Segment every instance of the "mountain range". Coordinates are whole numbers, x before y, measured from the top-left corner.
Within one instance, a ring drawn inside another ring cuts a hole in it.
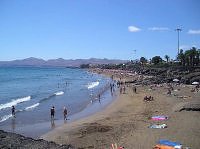
[[[0,61],[0,66],[31,66],[46,67],[50,66],[59,67],[80,67],[80,65],[85,64],[90,64],[94,65],[101,64],[118,64],[128,62],[128,60],[109,59],[104,58],[104,59],[91,58],[89,59],[68,59],[68,60],[61,58],[56,59],[44,60],[39,58],[29,57],[31,58],[22,59],[22,60],[4,61]]]

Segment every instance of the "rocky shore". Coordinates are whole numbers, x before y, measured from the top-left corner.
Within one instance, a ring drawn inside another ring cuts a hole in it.
[[[115,74],[118,78],[122,78],[127,77],[129,78],[127,83],[133,83],[146,85],[157,84],[168,83],[172,83],[173,81],[173,79],[178,79],[180,84],[181,83],[186,84],[190,84],[195,81],[200,82],[200,67],[144,67],[138,66],[140,67],[134,66],[135,67],[120,69],[108,69],[94,68],[90,69],[90,71],[101,74],[102,73],[106,72],[106,73],[110,72],[110,74]],[[135,76],[141,76],[139,77],[133,77]]]
[[[59,145],[53,142],[49,142],[42,139],[36,140],[31,138],[25,137],[21,135],[13,133],[7,132],[0,130],[0,148],[3,149],[36,149],[46,149],[44,148],[53,149],[72,149],[74,148],[70,145]]]
[[[150,84],[154,83],[156,84],[165,83],[169,83],[173,81],[173,79],[178,79],[179,81],[179,83],[188,84],[190,84],[195,81],[199,82],[200,80],[200,69],[199,67],[193,68],[186,68],[188,67],[181,68],[183,67],[176,68],[170,67],[172,68],[145,68],[139,71],[141,75],[153,76],[152,78],[144,80],[142,81],[146,84]]]

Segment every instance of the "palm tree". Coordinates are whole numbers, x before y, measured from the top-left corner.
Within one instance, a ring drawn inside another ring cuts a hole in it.
[[[181,65],[185,66],[185,60],[186,62],[185,55],[186,54],[184,54],[182,49],[181,48],[179,55],[178,56],[178,60],[180,60],[181,64]]]
[[[140,61],[142,65],[146,63],[147,63],[147,59],[145,57],[141,57],[140,60]]]
[[[156,65],[162,62],[162,58],[159,56],[154,56],[152,59],[152,63]]]
[[[192,66],[196,65],[195,64],[196,59],[199,59],[198,53],[199,54],[195,47],[193,47],[189,50],[186,50],[185,52],[185,56],[187,64],[187,65]]]
[[[200,49],[198,49],[196,53],[195,64],[198,66],[200,63]]]
[[[167,64],[169,62],[169,58],[171,58],[167,55],[165,55],[165,59],[167,60]]]

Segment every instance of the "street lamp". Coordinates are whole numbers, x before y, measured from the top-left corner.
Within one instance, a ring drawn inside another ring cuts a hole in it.
[[[181,28],[178,28],[174,30],[177,31],[178,35],[178,54],[177,57],[179,54],[179,32],[183,31],[182,30]]]

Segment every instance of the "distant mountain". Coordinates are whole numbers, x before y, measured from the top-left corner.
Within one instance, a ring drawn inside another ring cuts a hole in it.
[[[45,66],[43,67],[47,66],[62,67],[78,67],[82,64],[94,64],[92,65],[101,64],[116,64],[128,62],[128,60],[124,60],[110,59],[99,59],[95,58],[85,59],[77,59],[73,60],[73,59],[66,60],[62,58],[46,60],[36,58],[32,57],[24,59],[21,60],[5,61],[0,61],[0,66]]]

